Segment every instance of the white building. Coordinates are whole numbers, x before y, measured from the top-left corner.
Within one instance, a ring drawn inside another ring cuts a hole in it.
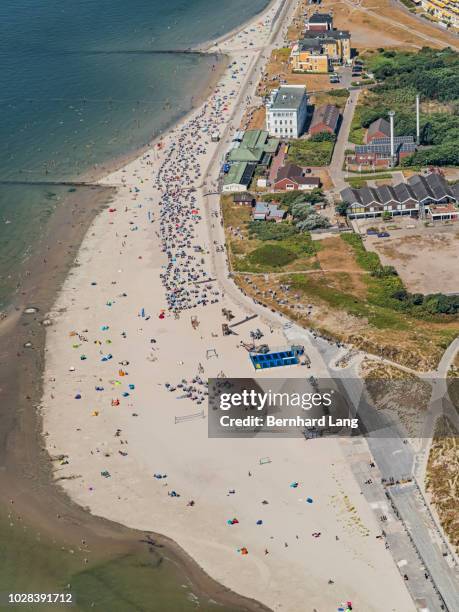
[[[271,136],[285,138],[298,138],[302,133],[307,113],[307,95],[305,86],[301,85],[288,85],[272,91],[271,96],[266,105],[266,128]]]

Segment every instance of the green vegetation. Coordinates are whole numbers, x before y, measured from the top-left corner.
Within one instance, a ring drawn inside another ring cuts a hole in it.
[[[361,177],[350,177],[345,180],[348,182],[350,187],[357,189],[367,186],[367,180]]]
[[[290,143],[288,158],[289,162],[302,166],[324,166],[330,164],[334,146],[334,142],[328,140],[320,142],[316,142],[311,139],[309,140],[295,140]]]
[[[411,88],[419,92],[424,98],[445,101],[459,100],[459,83],[457,76],[459,65],[459,54],[451,49],[447,48],[440,50],[425,47],[418,52],[414,53],[389,50],[385,50],[377,54],[370,54],[365,57],[366,65],[375,76],[378,81],[384,81],[383,88],[395,91],[401,89]]]
[[[315,189],[309,192],[299,191],[290,191],[275,193],[268,193],[261,196],[261,199],[268,202],[275,201],[285,208],[289,212],[291,212],[291,207],[294,202],[306,202],[312,205],[319,203],[323,200],[323,193],[321,189]]]
[[[330,133],[326,131],[322,131],[315,134],[310,137],[310,142],[322,142],[326,141],[331,142],[335,142],[336,140],[336,135],[332,133]]]
[[[318,265],[314,257],[321,245],[311,240],[310,234],[294,224],[287,221],[280,223],[260,221],[252,221],[251,207],[235,205],[232,201],[232,196],[222,195],[221,202],[229,255],[234,272],[254,272],[258,273],[277,272],[285,265],[288,269],[305,270]],[[296,198],[313,195],[296,192]],[[234,234],[229,228],[238,228],[238,235]],[[304,207],[309,205],[303,201]],[[288,194],[274,194],[283,196]],[[291,202],[286,205],[287,209]]]
[[[346,97],[346,99],[349,95],[349,93],[348,89],[341,88],[343,89],[334,89],[327,92],[330,96],[339,97]]]
[[[264,245],[257,248],[248,255],[248,260],[256,266],[265,266],[278,268],[286,265],[294,261],[297,257],[295,253],[279,245]]]
[[[359,103],[355,109],[351,125],[349,136],[349,141],[355,144],[363,144],[364,142],[365,130],[367,126],[364,127],[363,119],[362,114],[364,107]]]
[[[350,205],[349,202],[344,201],[340,201],[335,207],[335,209],[338,214],[342,216],[346,216],[346,213],[349,206]]]
[[[295,225],[301,231],[310,231],[315,229],[331,227],[328,219],[322,216],[318,213],[315,210],[311,205],[298,199],[298,200],[292,203],[291,210]]]
[[[416,120],[414,111],[416,94],[420,94],[424,109],[420,117],[420,136],[422,145],[428,145],[429,149],[421,149],[411,156],[402,161],[403,166],[424,165],[459,165],[459,150],[456,145],[459,135],[459,80],[457,76],[459,69],[459,53],[449,49],[437,50],[429,48],[424,48],[417,53],[405,52],[391,50],[369,53],[364,56],[367,68],[374,73],[379,85],[362,97],[356,111],[351,128],[350,140],[356,144],[361,144],[365,130],[375,119],[386,116],[389,110],[395,110],[395,135],[409,135],[416,136]]]
[[[252,238],[256,238],[262,241],[280,241],[299,233],[299,231],[294,225],[287,223],[268,223],[256,221],[251,221],[248,225],[249,236]]]
[[[392,175],[388,173],[382,173],[378,174],[374,173],[372,174],[364,174],[357,176],[352,176],[345,178],[346,182],[348,182],[351,187],[355,188],[359,188],[363,187],[367,185],[367,181],[372,180],[391,179]]]
[[[319,245],[311,240],[310,234],[305,232],[301,233],[298,232],[282,239],[276,238],[272,240],[265,240],[258,247],[252,233],[252,240],[246,242],[246,247],[248,250],[245,255],[234,258],[233,263],[234,270],[238,272],[253,272],[258,273],[277,272],[281,269],[286,268],[291,269],[291,264],[295,265],[296,269],[308,269],[316,265],[315,261],[313,257],[317,252]],[[276,224],[259,222],[259,226],[276,225]],[[233,243],[230,248],[235,256]]]

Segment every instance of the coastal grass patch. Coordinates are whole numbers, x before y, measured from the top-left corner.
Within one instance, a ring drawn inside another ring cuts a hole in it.
[[[351,187],[357,189],[368,186],[367,185],[367,180],[361,177],[352,177],[344,179],[349,183],[350,188]]]
[[[263,273],[278,272],[285,272],[297,270],[308,270],[318,266],[315,256],[320,247],[316,242],[312,241],[309,232],[286,235],[279,239],[269,240],[245,240],[244,252],[242,256],[233,251],[232,265],[234,270],[238,272]],[[275,225],[269,223],[257,222],[266,225]]]
[[[292,273],[270,278],[269,285],[262,275],[250,277],[252,283],[245,283],[243,276],[235,279],[246,292],[270,307],[279,310],[298,323],[311,327],[328,337],[347,342],[363,350],[415,369],[428,370],[435,368],[444,351],[459,332],[458,317],[433,314],[404,305],[392,295],[403,288],[402,282],[390,267],[382,266],[376,253],[367,252],[359,236],[344,233],[345,238],[340,236],[320,240],[321,248],[310,261],[312,265],[309,269],[297,267],[297,260],[282,269]],[[306,303],[314,306],[312,313],[303,310]],[[269,288],[277,293],[274,298],[269,292]],[[290,240],[297,240],[295,235]]]
[[[289,162],[295,164],[302,166],[325,166],[330,164],[331,159],[334,147],[334,142],[326,140],[320,142],[309,140],[298,139],[290,142],[288,157]]]
[[[265,244],[251,252],[247,257],[249,262],[256,267],[269,268],[279,268],[287,265],[296,259],[297,255],[291,250],[277,244]]]
[[[316,241],[312,241],[309,232],[300,232],[296,226],[287,220],[280,223],[260,221],[252,221],[251,206],[241,206],[233,202],[232,195],[223,195],[221,199],[221,208],[224,224],[227,249],[232,270],[239,272],[264,273],[297,270],[308,270],[318,265],[315,256],[322,246]],[[288,208],[288,203],[282,203],[283,207]]]
[[[315,107],[323,105],[329,104],[333,105],[337,107],[342,111],[346,104],[347,99],[349,96],[349,91],[346,89],[332,89],[328,91],[318,92],[313,95],[313,100]]]
[[[430,450],[427,466],[425,483],[437,512],[442,526],[455,550],[459,552],[459,515],[457,511],[457,500],[459,496],[459,480],[457,476],[459,468],[459,431],[446,416],[441,416],[436,423],[433,441]]]

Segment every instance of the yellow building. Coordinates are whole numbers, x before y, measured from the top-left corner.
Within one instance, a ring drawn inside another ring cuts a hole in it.
[[[329,72],[330,67],[328,55],[322,51],[322,45],[311,46],[298,43],[293,47],[291,54],[292,71],[306,72],[323,73]]]
[[[459,29],[459,0],[422,0],[421,4],[423,9],[441,23],[454,29]]]
[[[351,56],[351,44],[349,31],[331,30],[325,32],[321,32],[307,38],[301,40],[293,46],[290,58],[293,70],[319,73],[332,71],[333,64],[349,63]]]

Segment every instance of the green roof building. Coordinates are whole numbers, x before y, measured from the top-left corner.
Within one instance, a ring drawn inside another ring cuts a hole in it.
[[[239,147],[235,148],[229,153],[228,160],[231,162],[267,163],[270,158],[265,154],[274,154],[278,148],[279,140],[274,138],[270,138],[268,132],[263,130],[247,130]]]
[[[224,178],[222,191],[229,192],[246,191],[254,175],[256,164],[243,162],[236,162],[231,165],[230,169]]]

